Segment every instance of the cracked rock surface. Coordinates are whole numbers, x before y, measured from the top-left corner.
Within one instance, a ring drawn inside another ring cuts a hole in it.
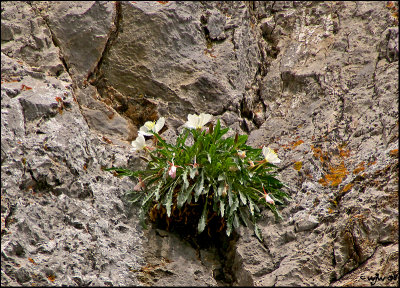
[[[398,286],[398,107],[399,103],[398,76],[399,46],[397,2],[372,2],[254,1],[250,2],[100,1],[75,2],[28,1],[2,2],[1,18],[1,284],[6,286],[33,285],[109,286],[114,285],[209,286],[236,285],[275,286]],[[265,210],[259,226],[265,241],[258,241],[251,229],[240,227],[234,239],[224,246],[194,247],[177,235],[154,227],[144,231],[138,223],[137,209],[126,202],[123,194],[136,184],[132,179],[115,177],[102,169],[113,166],[139,168],[143,163],[131,149],[130,141],[136,138],[138,128],[147,121],[165,117],[167,129],[164,135],[170,141],[178,133],[188,113],[211,113],[233,132],[249,134],[248,144],[257,147],[264,145],[275,149],[280,159],[280,178],[289,185],[292,201],[279,209],[284,219],[277,223],[271,211]]]

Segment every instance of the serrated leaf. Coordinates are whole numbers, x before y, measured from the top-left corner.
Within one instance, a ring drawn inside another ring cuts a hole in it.
[[[204,186],[204,170],[202,170],[200,174],[200,178],[199,180],[196,184],[195,189],[195,202],[197,202],[198,198],[201,194],[203,192]]]
[[[245,210],[244,211],[244,207],[240,207],[239,209],[240,217],[247,228],[248,226],[249,228],[249,223],[250,225],[249,221],[248,216]]]
[[[203,231],[204,229],[206,224],[207,208],[207,200],[206,202],[203,209],[202,215],[199,221],[198,226],[198,233],[204,232]]]
[[[187,177],[188,171],[186,168],[182,174],[183,184],[182,189],[183,191],[187,189],[189,187],[189,183]]]
[[[180,193],[179,194],[177,198],[177,207],[180,208],[184,205],[185,202],[188,202],[189,204],[191,197],[191,193],[194,187],[194,185],[192,185],[186,190]]]
[[[227,236],[230,236],[232,229],[233,216],[229,216],[227,222],[227,227],[226,232]]]
[[[249,196],[247,196],[249,205],[249,209],[252,216],[254,216],[254,204],[252,200]]]
[[[243,205],[246,205],[247,204],[247,200],[245,195],[243,194],[241,190],[239,190],[239,193],[240,199]]]
[[[171,214],[172,198],[173,192],[173,188],[172,186],[169,190],[169,191],[166,197],[166,201],[165,205],[167,213],[167,215],[169,218]]]
[[[235,213],[233,219],[233,225],[235,229],[238,229],[239,225],[239,220],[237,214],[238,213]]]
[[[166,208],[167,212],[167,216],[170,217],[171,213],[172,199],[173,193],[178,182],[180,182],[179,179],[176,179],[174,183],[170,186],[168,193],[164,201],[164,205]]]
[[[196,172],[199,170],[197,168],[193,167],[191,167],[190,170],[190,174],[189,174],[191,179],[194,179],[196,175]]]
[[[141,206],[145,206],[147,203],[155,193],[155,190],[153,190],[153,191],[147,194],[145,198],[144,196],[143,202],[142,200]]]
[[[147,227],[146,223],[145,222],[146,211],[142,208],[141,210],[140,208],[139,215],[139,221],[142,227],[146,229]]]
[[[143,195],[144,194],[133,191],[130,191],[128,192],[127,193],[128,197],[130,197],[130,199],[128,200],[130,203],[134,203],[138,202]]]
[[[224,216],[225,206],[225,202],[223,201],[218,202],[220,203],[220,210],[221,218],[225,217]]]
[[[157,186],[155,190],[155,200],[158,201],[160,196],[159,192],[162,186],[163,182],[162,179],[159,184]]]
[[[260,229],[259,228],[257,225],[257,224],[254,223],[254,230],[255,234],[260,241],[264,241],[263,240]]]
[[[232,195],[233,202],[231,206],[230,204],[230,211],[229,215],[231,216],[236,210],[239,206],[239,201],[238,197],[234,194],[232,192],[233,197]]]
[[[231,185],[229,185],[228,191],[227,195],[228,193],[228,202],[229,206],[232,206],[233,202],[232,195],[233,193],[232,192]]]

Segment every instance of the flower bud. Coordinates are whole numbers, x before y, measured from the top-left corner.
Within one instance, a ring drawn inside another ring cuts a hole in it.
[[[246,152],[244,151],[238,150],[238,152],[237,153],[240,158],[243,159],[246,157]]]
[[[145,186],[145,184],[139,176],[139,180],[138,182],[133,189],[135,191],[140,191],[144,190]]]
[[[176,168],[178,168],[174,165],[173,164],[170,168],[168,173],[171,178],[175,179],[176,175]]]
[[[273,199],[266,193],[265,192],[264,197],[265,201],[270,204],[275,204]]]

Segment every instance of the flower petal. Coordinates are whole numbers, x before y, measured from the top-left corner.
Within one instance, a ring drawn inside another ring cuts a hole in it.
[[[166,118],[162,117],[160,118],[159,118],[155,125],[155,127],[153,129],[154,132],[157,133],[162,129],[165,123],[165,119]]]
[[[149,131],[147,127],[144,126],[140,127],[139,134],[140,135],[148,136],[152,136],[153,134],[149,132],[147,131]]]
[[[213,115],[209,114],[201,113],[199,117],[200,120],[199,121],[200,123],[198,124],[202,126],[201,127],[208,123],[211,120],[212,116]]]
[[[136,151],[142,150],[146,145],[145,143],[145,139],[143,135],[140,132],[139,134],[135,141],[132,141],[133,150]]]
[[[280,160],[275,152],[275,151],[268,147],[263,147],[262,150],[262,152],[264,156],[266,161],[273,164],[276,164],[281,162],[281,160]]]
[[[198,116],[193,114],[188,114],[188,120],[185,124],[185,128],[186,127],[190,129],[195,129],[197,128],[198,120]]]

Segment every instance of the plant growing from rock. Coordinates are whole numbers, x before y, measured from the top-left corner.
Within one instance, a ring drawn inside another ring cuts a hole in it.
[[[109,168],[108,171],[116,171],[118,176],[129,176],[134,177],[138,180],[137,184],[132,190],[127,192],[128,199],[133,203],[140,202],[141,209],[139,214],[142,225],[146,228],[145,219],[147,214],[152,221],[162,221],[166,224],[166,228],[178,227],[187,232],[194,228],[196,234],[201,234],[208,226],[208,234],[225,230],[226,235],[230,235],[233,228],[238,228],[241,223],[247,226],[253,226],[256,236],[261,240],[261,234],[256,223],[257,219],[260,215],[260,208],[267,207],[279,218],[281,217],[276,207],[277,204],[284,204],[284,198],[290,198],[282,189],[285,185],[276,178],[276,165],[280,161],[275,152],[267,147],[259,149],[246,145],[247,135],[235,135],[235,137],[222,137],[228,132],[229,128],[222,128],[218,119],[216,125],[211,124],[206,129],[204,125],[211,121],[212,115],[203,114],[197,115],[189,115],[183,131],[177,138],[175,145],[169,144],[158,134],[165,122],[164,118],[160,118],[157,122],[147,122],[140,128],[138,138],[132,142],[134,151],[145,154],[141,157],[148,162],[146,169],[134,171],[123,168]],[[155,147],[147,147],[144,136],[153,135],[155,139]],[[194,141],[187,141],[190,137]],[[193,142],[192,146],[186,143]]]

